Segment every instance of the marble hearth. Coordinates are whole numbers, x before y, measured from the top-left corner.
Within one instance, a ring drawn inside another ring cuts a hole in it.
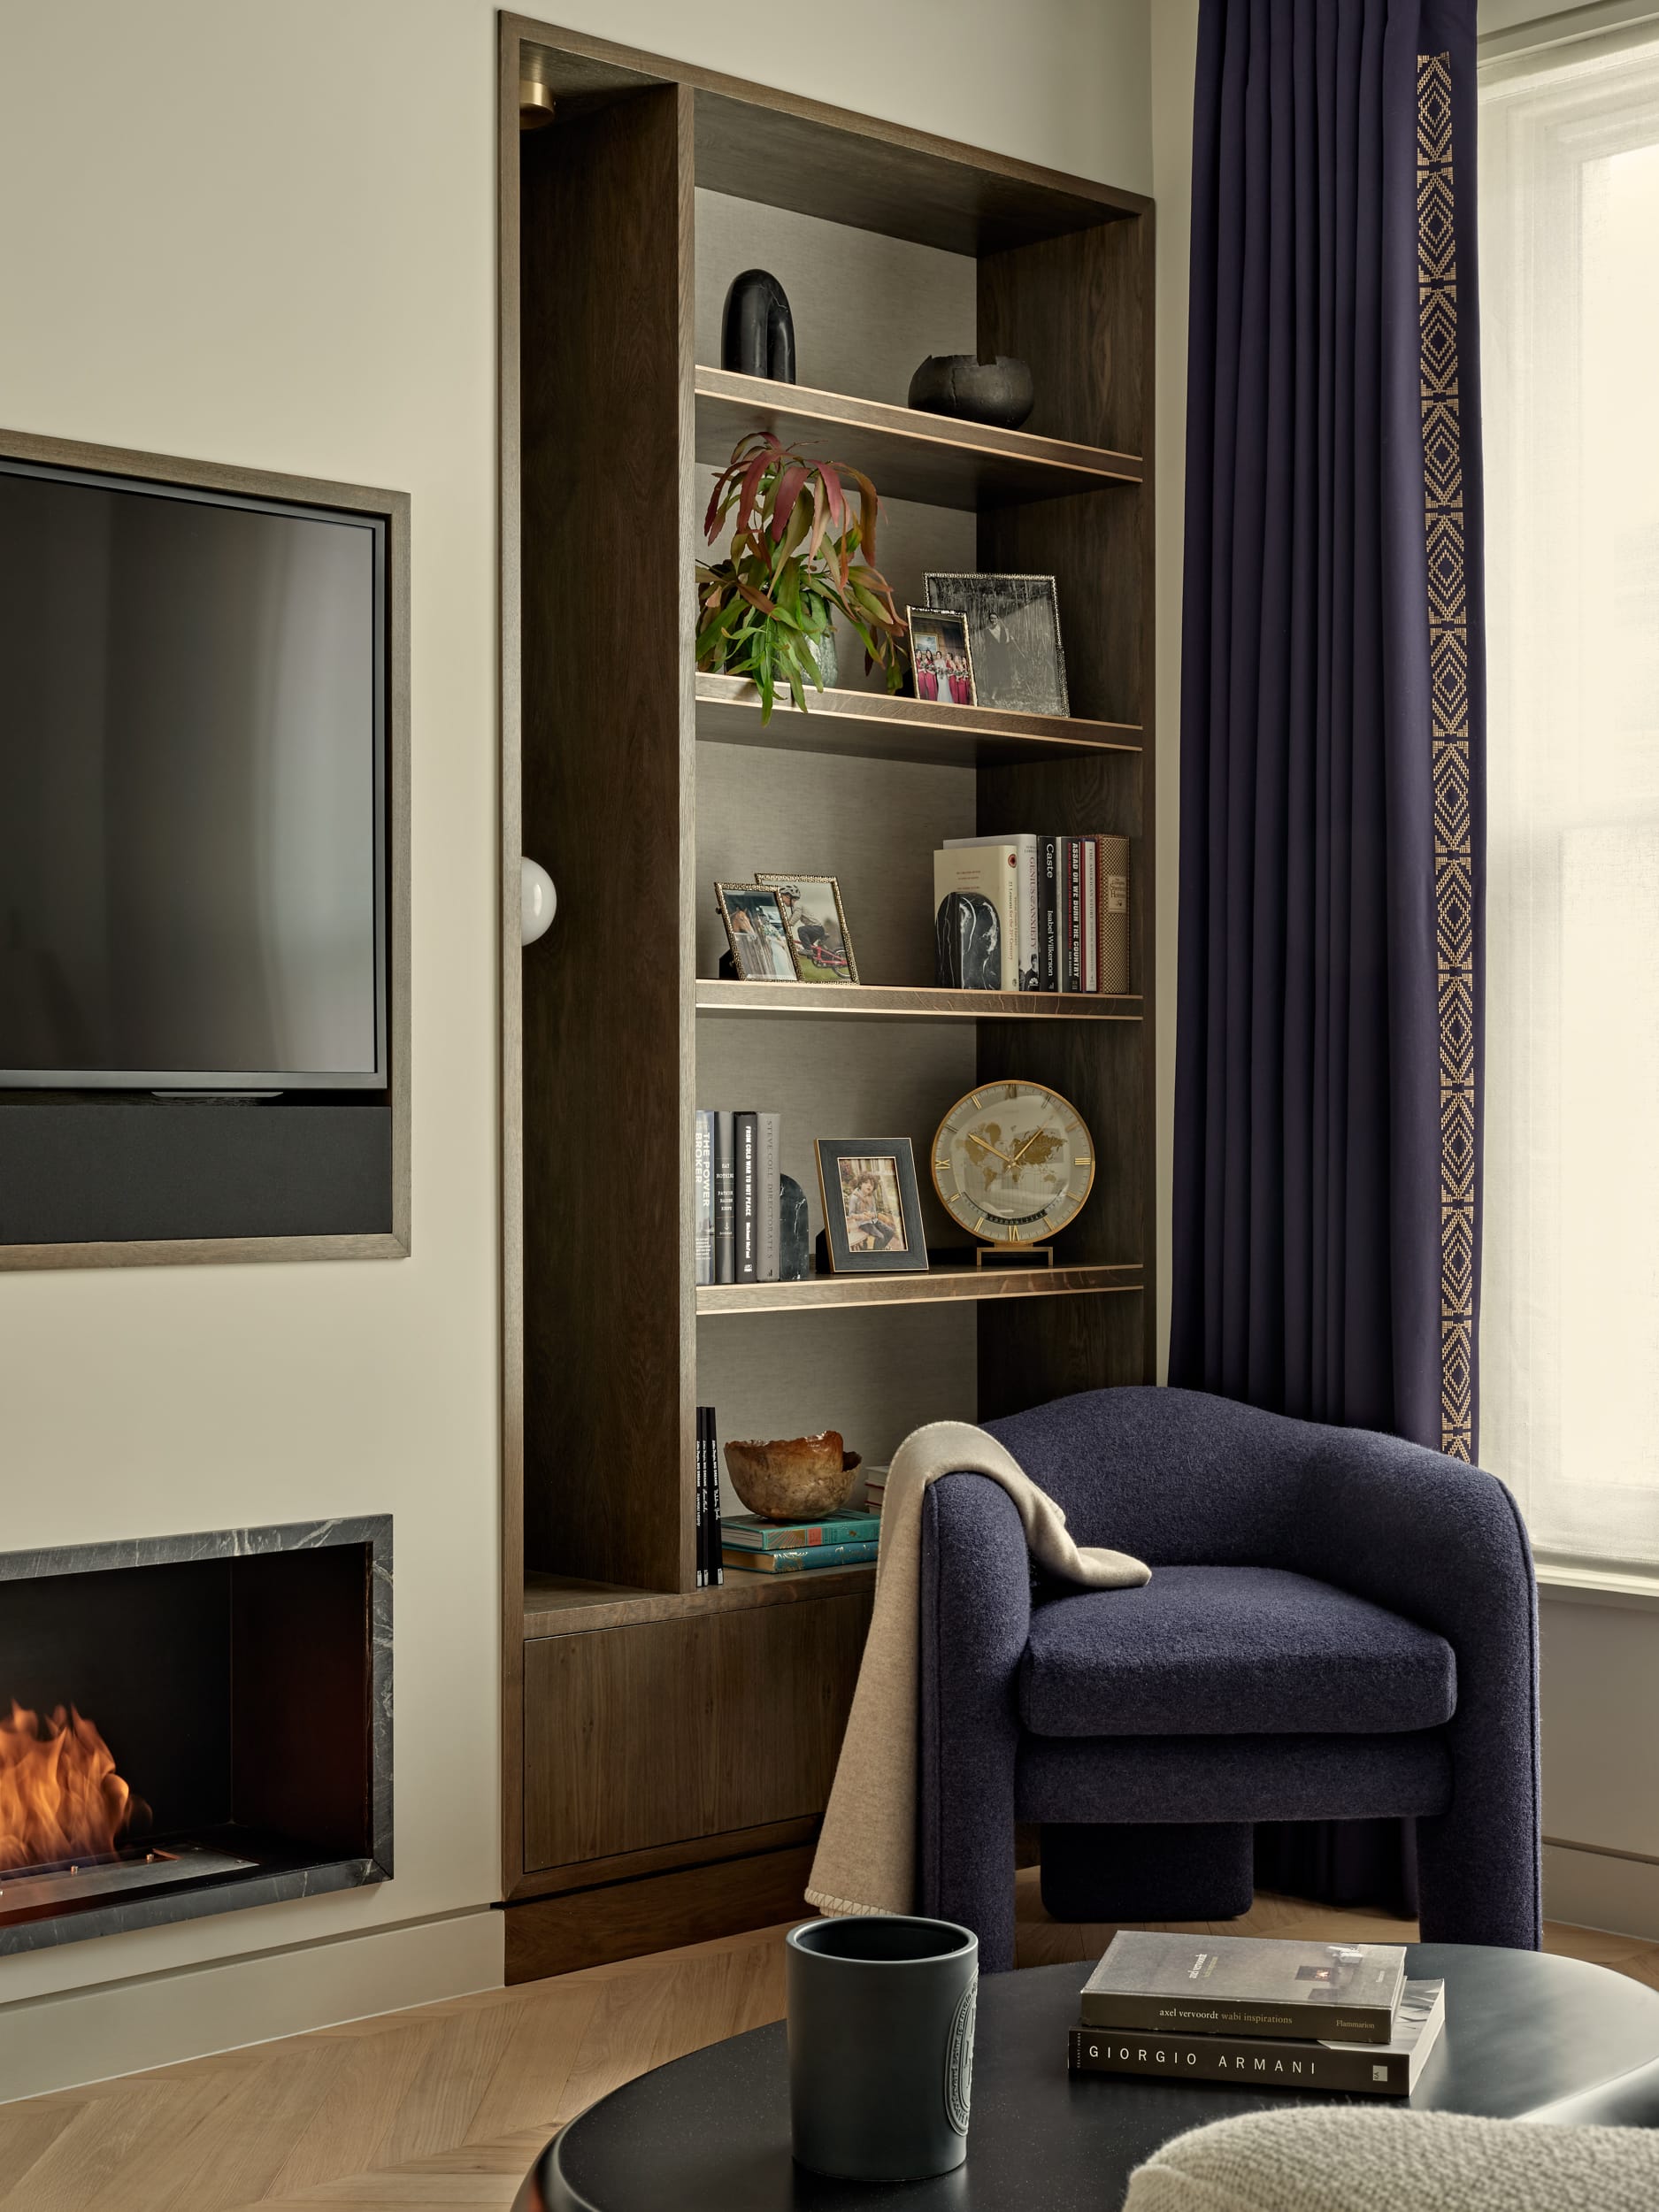
[[[388,1516],[111,1542],[0,1555],[0,1955],[373,1883],[392,1875],[392,1523]]]

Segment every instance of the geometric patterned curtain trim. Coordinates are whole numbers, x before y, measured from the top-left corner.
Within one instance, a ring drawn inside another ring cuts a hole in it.
[[[1417,200],[1420,370],[1430,661],[1439,1039],[1440,1258],[1440,1442],[1443,1452],[1466,1461],[1472,1456],[1472,1422],[1477,1103],[1475,1089],[1474,900],[1468,691],[1468,619],[1449,54],[1417,57]]]

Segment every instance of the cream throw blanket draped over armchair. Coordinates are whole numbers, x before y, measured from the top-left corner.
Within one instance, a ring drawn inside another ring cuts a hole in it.
[[[1151,1578],[1146,1564],[1115,1550],[1074,1544],[1063,1509],[1026,1477],[1010,1454],[985,1431],[961,1422],[940,1422],[916,1430],[891,1462],[885,1494],[873,1612],[841,1755],[806,1896],[825,1914],[906,1914],[914,1910],[917,1845],[922,1499],[926,1485],[944,1475],[964,1471],[984,1475],[1002,1486],[1019,1513],[1032,1556],[1046,1571],[1082,1587],[1135,1587]]]

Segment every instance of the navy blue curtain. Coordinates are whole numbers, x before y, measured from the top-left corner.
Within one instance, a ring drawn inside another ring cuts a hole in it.
[[[1475,0],[1202,0],[1195,105],[1182,680],[1181,850],[1171,1380],[1306,1417],[1391,1431],[1466,1458],[1476,1451],[1484,797],[1479,404],[1475,272]],[[1371,1863],[1354,1881],[1409,1897],[1409,1873],[1376,1874],[1377,1839],[1324,1832],[1295,1839],[1300,1890],[1341,1895],[1344,1862]]]

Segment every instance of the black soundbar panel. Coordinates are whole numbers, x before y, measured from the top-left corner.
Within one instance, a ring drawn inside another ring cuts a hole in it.
[[[387,1103],[200,1099],[18,1097],[0,1102],[0,1246],[389,1233],[393,1226],[392,1114]]]

